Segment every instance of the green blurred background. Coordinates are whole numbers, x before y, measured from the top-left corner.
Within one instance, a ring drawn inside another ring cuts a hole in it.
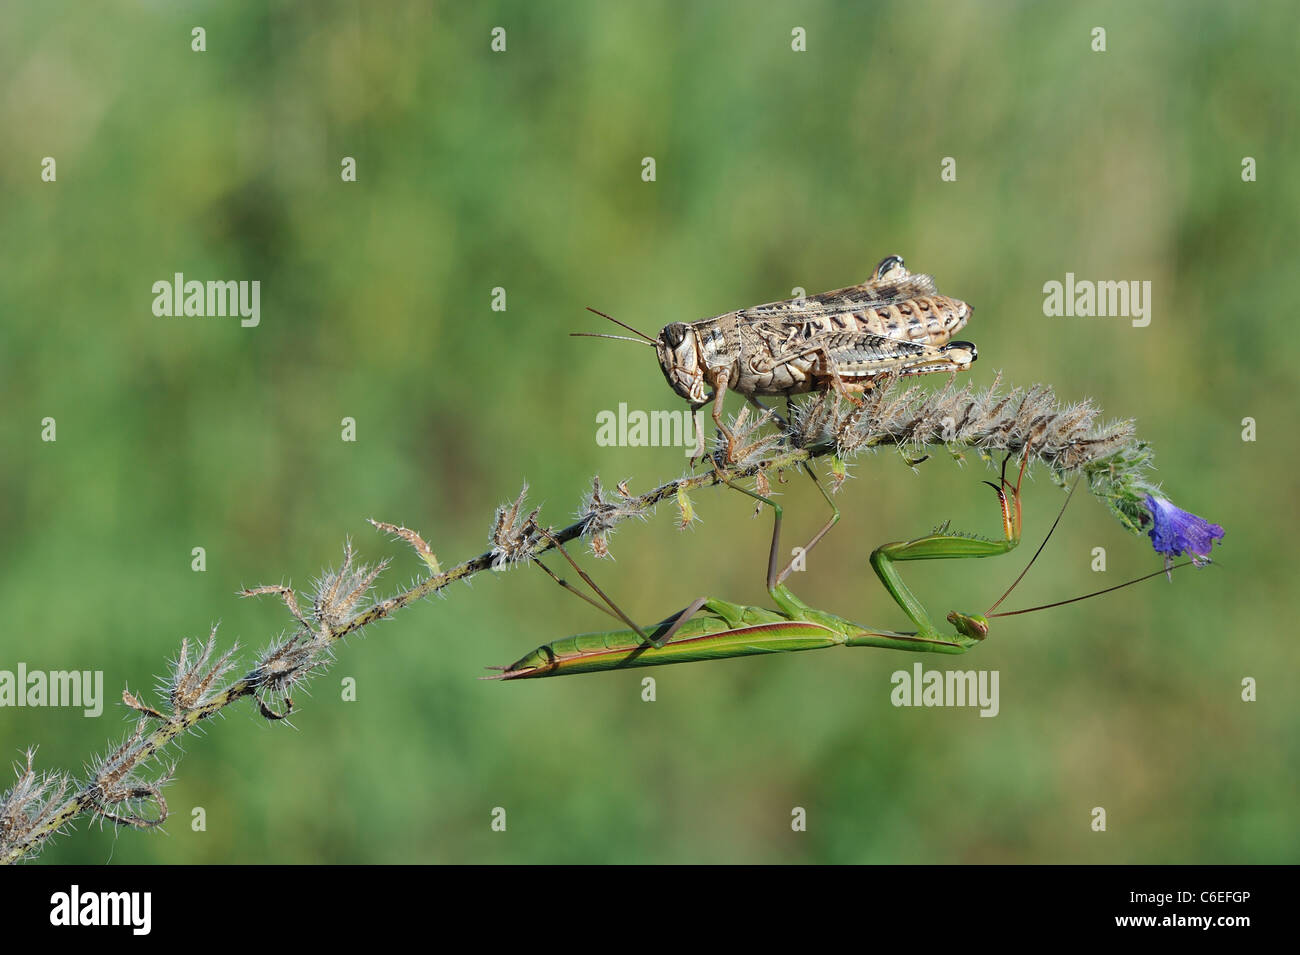
[[[566,336],[599,326],[586,304],[646,328],[859,281],[890,252],[974,305],[975,382],[1051,383],[1064,400],[1093,396],[1110,416],[1136,416],[1172,499],[1228,528],[1215,567],[1055,611],[1000,621],[987,643],[963,659],[845,650],[503,685],[475,679],[541,643],[606,621],[531,569],[479,577],[350,641],[288,726],[268,725],[245,704],[185,742],[165,834],[81,827],[44,853],[46,862],[1296,862],[1298,753],[1294,613],[1296,362],[1296,31],[1291,3],[1038,4],[416,3],[52,3],[6,7],[0,41],[0,454],[0,667],[103,669],[109,705],[100,720],[57,709],[0,711],[0,753],[40,743],[39,766],[76,769],[128,727],[119,689],[149,690],[181,641],[220,621],[222,639],[261,648],[287,624],[277,604],[236,600],[239,586],[310,581],[351,536],[364,558],[394,557],[383,592],[408,584],[418,562],[363,522],[369,516],[418,528],[447,565],[483,551],[494,508],[527,482],[550,523],[569,523],[593,474],[643,490],[685,469],[679,448],[598,448],[594,417],[603,408],[678,409],[648,349]],[[905,623],[866,567],[869,550],[940,522],[996,534],[997,516],[981,470],[932,459],[915,473],[885,452],[859,460],[840,499],[846,517],[793,584],[813,604],[883,627]],[[758,604],[769,523],[735,494],[698,493],[701,524],[680,534],[669,511],[612,537],[613,562],[583,561],[634,615],[655,620],[702,593]],[[1146,540],[1126,535],[1094,498],[1079,494],[1014,605],[1060,599],[1160,567]],[[891,707],[890,674],[914,663],[1000,671],[1001,713]],[[151,284],[180,270],[189,278],[261,280],[262,322],[153,316]],[[1023,565],[1028,549],[1005,560],[909,565],[904,572],[933,611],[984,609]],[[1153,321],[1044,317],[1042,285],[1077,277],[1153,282]],[[791,544],[822,522],[824,506],[804,480],[782,489]],[[1062,498],[1040,472],[1026,491],[1026,541],[1040,540]],[[340,181],[341,157],[357,158],[358,182]],[[791,832],[791,807],[808,809],[808,832]],[[1108,832],[1090,831],[1092,807],[1108,810]],[[57,183],[40,181],[43,156],[57,158]],[[507,53],[489,51],[494,26],[507,29]],[[207,572],[190,571],[192,547],[207,548]],[[1240,701],[1246,676],[1259,680],[1259,702]],[[656,157],[657,182],[641,181],[641,157]],[[1258,160],[1258,182],[1242,182],[1242,157]],[[639,699],[646,675],[657,677],[657,703]],[[57,419],[57,443],[39,440],[44,417]],[[206,28],[207,52],[190,51],[193,26]],[[342,418],[358,421],[358,441],[340,441]],[[493,287],[507,288],[508,311],[491,311]],[[957,182],[940,181],[944,156],[957,159]],[[807,30],[807,53],[790,50],[793,27]],[[1107,28],[1107,52],[1091,51],[1094,26]],[[496,806],[509,812],[505,834],[489,829]],[[340,700],[342,678],[357,680],[358,701]],[[1097,546],[1109,554],[1106,574],[1089,569]],[[190,830],[194,806],[206,808],[207,831]],[[1246,416],[1258,420],[1258,442],[1241,440]]]

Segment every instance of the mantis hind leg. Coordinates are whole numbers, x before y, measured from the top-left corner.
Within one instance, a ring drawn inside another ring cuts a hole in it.
[[[781,550],[780,538],[783,509],[774,500],[747,489],[731,481],[726,481],[728,485],[746,495],[772,508],[774,516],[773,527],[766,577],[766,587],[773,600],[786,614],[797,615],[805,606],[784,587],[784,582],[793,570],[796,558],[792,558],[782,571],[778,571]],[[810,464],[806,462],[802,466],[832,510],[831,516],[800,550],[805,557],[840,520],[840,511],[817,477]]]
[[[625,624],[639,636],[647,647],[660,648],[669,642],[685,622],[709,602],[707,597],[698,598],[681,611],[646,629],[641,628],[612,601],[579,566],[568,553],[561,542],[544,529],[543,534],[594,592],[600,597],[600,602],[594,599],[554,573],[538,558],[535,562],[552,580],[571,593]]]
[[[839,509],[817,477],[810,464],[806,462],[803,467],[832,511],[831,515],[826,522],[801,549],[803,556],[808,554],[816,544],[820,542],[839,521],[841,515]],[[793,558],[775,579],[775,585],[780,586],[792,572],[797,558]],[[777,545],[774,540],[773,553],[777,551]]]

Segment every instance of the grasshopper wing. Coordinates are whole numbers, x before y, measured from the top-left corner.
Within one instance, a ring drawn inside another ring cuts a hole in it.
[[[857,312],[870,308],[885,307],[918,298],[936,297],[938,293],[932,275],[916,274],[887,280],[873,281],[808,297],[802,300],[792,299],[755,306],[741,310],[738,314],[742,319],[776,321],[796,320]]]

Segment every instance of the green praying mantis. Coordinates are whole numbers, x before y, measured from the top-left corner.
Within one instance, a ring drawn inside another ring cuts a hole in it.
[[[1016,483],[1010,483],[1005,472],[1010,455],[1003,461],[1000,483],[984,482],[996,490],[1001,510],[1003,538],[995,540],[950,531],[946,522],[931,534],[911,540],[887,543],[873,550],[869,563],[888,592],[917,628],[910,632],[873,629],[807,605],[784,585],[795,562],[778,571],[783,510],[774,500],[727,480],[728,485],[771,508],[775,516],[765,584],[776,610],[742,605],[704,596],[652,627],[638,627],[595,583],[552,536],[548,539],[604,603],[599,603],[538,563],[556,583],[621,621],[626,628],[575,635],[539,647],[487,679],[516,680],[834,647],[873,647],[960,655],[985,640],[990,619],[1073,602],[1136,583],[1162,572],[1058,603],[998,615],[993,612],[1021,581],[1034,560],[985,614],[948,613],[953,633],[941,632],[901,577],[897,565],[903,561],[994,557],[1009,553],[1021,543],[1021,486],[1029,456],[1024,455]],[[802,550],[806,555],[840,520],[840,511],[807,462],[803,467],[831,508],[833,514]]]

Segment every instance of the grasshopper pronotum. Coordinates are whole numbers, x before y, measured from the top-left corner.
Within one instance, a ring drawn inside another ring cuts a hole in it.
[[[787,396],[832,388],[854,401],[853,393],[869,390],[880,377],[966,370],[978,358],[974,343],[950,340],[968,321],[973,308],[967,303],[938,293],[932,276],[908,272],[900,255],[882,259],[868,282],[813,296],[758,305],[690,323],[674,322],[664,326],[656,340],[598,311],[656,348],[663,374],[676,393],[687,400],[695,413],[697,440],[695,458],[704,455],[704,437],[700,422],[702,408],[712,400],[714,423],[732,448],[733,436],[720,417],[726,392],[735,390],[761,409],[758,396]],[[574,333],[587,336],[624,338],[593,333]]]

